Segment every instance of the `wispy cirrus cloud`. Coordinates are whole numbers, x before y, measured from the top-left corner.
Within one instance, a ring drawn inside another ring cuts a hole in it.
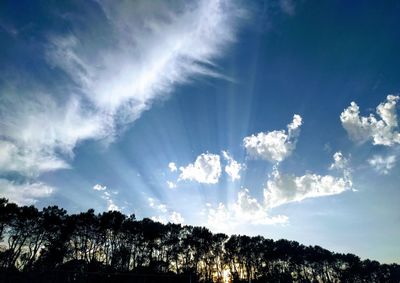
[[[45,198],[51,196],[55,189],[51,186],[45,184],[41,182],[29,182],[19,183],[15,181],[11,181],[7,179],[0,178],[0,189],[1,197],[7,198],[10,202],[14,202],[20,205],[29,205],[34,204],[40,199]]]
[[[90,17],[86,17],[87,10],[73,11],[62,11],[58,19],[70,27],[69,32],[53,30],[41,30],[40,42],[36,42],[37,59],[60,83],[48,84],[48,79],[44,80],[30,71],[18,72],[14,81],[10,80],[7,87],[1,86],[2,96],[0,106],[0,144],[0,174],[15,173],[19,174],[29,182],[45,172],[68,168],[70,162],[74,156],[74,150],[79,144],[88,140],[103,140],[112,141],[125,126],[139,118],[143,111],[148,110],[154,101],[167,98],[173,91],[177,85],[188,83],[198,76],[224,77],[215,70],[214,60],[220,56],[227,45],[235,40],[235,32],[239,18],[243,15],[243,11],[235,4],[228,0],[196,1],[191,2],[179,1],[167,5],[164,1],[104,1],[91,2]],[[24,77],[26,73],[30,74],[29,80]]]

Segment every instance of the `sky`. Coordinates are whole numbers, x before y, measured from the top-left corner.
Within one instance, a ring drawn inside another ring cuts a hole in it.
[[[400,262],[400,166],[400,134],[398,112],[400,85],[400,3],[396,1],[235,1],[231,0],[177,1],[1,1],[0,10],[0,196],[22,205],[48,206],[58,205],[73,213],[93,208],[98,212],[113,210],[159,221],[206,226],[214,232],[233,234],[262,235],[268,238],[294,240],[306,245],[318,245],[336,252],[348,252],[387,263]]]

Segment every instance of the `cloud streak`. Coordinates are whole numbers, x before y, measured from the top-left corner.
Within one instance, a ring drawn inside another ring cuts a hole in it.
[[[29,205],[34,204],[40,199],[48,197],[52,195],[55,190],[54,188],[41,182],[33,182],[19,183],[5,179],[0,178],[0,191],[1,197],[7,198],[10,202],[14,202],[20,205]]]
[[[27,79],[21,75],[15,79],[11,88],[3,86],[0,107],[0,174],[15,173],[26,179],[27,184],[45,172],[70,168],[70,163],[74,156],[74,150],[79,144],[88,140],[103,140],[107,142],[114,140],[125,127],[140,117],[143,112],[149,109],[154,101],[167,98],[178,85],[190,82],[198,76],[224,77],[215,70],[214,60],[219,57],[228,45],[235,40],[235,30],[239,19],[243,14],[240,8],[228,0],[193,1],[178,1],[170,5],[162,1],[98,1],[91,4],[99,6],[93,10],[98,12],[85,22],[83,28],[77,24],[76,17],[85,18],[84,10],[76,15],[71,15],[67,12],[60,18],[68,24],[74,32],[54,31],[44,30],[39,38],[44,41],[36,43],[40,51],[37,55],[38,59],[42,56],[43,65],[53,74],[57,74],[61,78],[58,87],[39,79]],[[24,84],[17,83],[24,80]]]
[[[48,64],[63,71],[75,84],[79,91],[65,93],[67,99],[60,103],[50,95],[37,93],[23,104],[10,101],[13,107],[7,112],[8,105],[3,104],[2,118],[7,122],[2,124],[2,133],[13,144],[22,148],[31,147],[34,154],[54,157],[57,150],[70,154],[79,141],[98,137],[103,138],[112,134],[113,126],[119,123],[128,123],[138,118],[143,111],[149,108],[155,99],[164,97],[170,93],[177,84],[187,82],[195,75],[218,75],[212,69],[212,60],[219,56],[224,47],[234,39],[234,26],[239,12],[227,1],[201,1],[190,4],[182,3],[175,7],[168,7],[161,2],[147,5],[145,1],[137,1],[132,3],[100,1],[101,6],[107,17],[110,33],[104,35],[116,39],[114,48],[107,48],[98,43],[90,54],[98,54],[99,59],[89,56],[84,44],[89,44],[82,34],[63,34],[49,35],[45,51]],[[61,168],[66,165],[60,163],[52,167]],[[165,10],[159,9],[158,5],[164,6]],[[22,133],[16,133],[23,129]]]

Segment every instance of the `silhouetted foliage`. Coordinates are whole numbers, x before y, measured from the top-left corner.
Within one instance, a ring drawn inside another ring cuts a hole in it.
[[[207,228],[168,223],[163,225],[150,219],[136,220],[135,215],[127,216],[117,211],[111,211],[97,214],[91,209],[86,212],[68,215],[66,211],[56,206],[47,207],[40,211],[32,206],[19,206],[0,198],[0,235],[2,242],[0,253],[0,282],[145,282],[164,282],[400,282],[400,266],[396,264],[381,264],[376,261],[362,260],[355,255],[334,253],[317,246],[305,246],[294,241],[282,240],[274,241],[260,236],[252,237],[241,235],[212,234]]]

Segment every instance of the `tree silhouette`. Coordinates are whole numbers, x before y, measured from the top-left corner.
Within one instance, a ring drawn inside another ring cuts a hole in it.
[[[3,244],[0,250],[0,282],[38,282],[144,282],[217,282],[221,282],[228,273],[232,282],[364,282],[400,282],[400,267],[396,264],[381,264],[377,261],[361,260],[357,255],[334,253],[318,246],[305,246],[297,242],[282,239],[275,241],[258,236],[214,234],[206,228],[169,223],[163,224],[147,218],[138,221],[134,215],[127,216],[117,211],[110,211],[97,214],[91,209],[85,212],[70,215],[63,209],[56,206],[50,206],[40,211],[32,206],[19,206],[0,198],[0,235]]]

